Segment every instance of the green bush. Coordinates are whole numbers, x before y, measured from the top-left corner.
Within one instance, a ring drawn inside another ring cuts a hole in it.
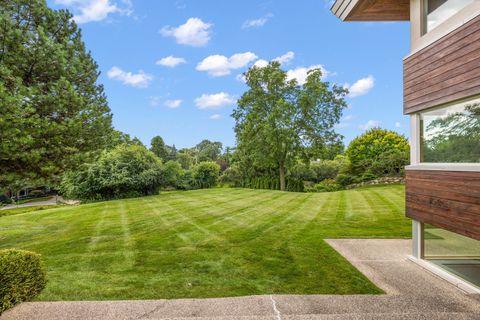
[[[30,191],[28,195],[30,196],[28,197],[34,197],[32,198],[41,197],[45,195],[45,192],[42,190],[34,190]]]
[[[197,165],[193,167],[193,182],[196,188],[200,188],[201,189],[206,188],[210,188],[215,186],[219,177],[220,171],[220,166],[214,162],[207,161],[205,162],[201,162]]]
[[[5,250],[0,250],[0,314],[12,307],[21,302],[30,300],[37,296],[46,286],[46,273],[40,255],[35,253],[21,250],[9,249]]]
[[[337,183],[334,179],[326,179],[321,182],[313,186],[306,189],[307,192],[331,192],[338,191],[343,189],[343,187]]]
[[[279,178],[275,177],[254,177],[256,178],[245,179],[240,183],[239,187],[256,189],[280,190],[280,183]],[[304,184],[302,180],[295,179],[290,177],[286,178],[286,186],[285,190],[291,192],[304,192]]]
[[[154,154],[143,146],[135,145],[120,145],[112,149],[103,153],[97,161],[76,172],[70,173],[64,176],[60,189],[63,194],[69,198],[72,198],[89,201],[94,200],[106,200],[158,194],[160,188],[164,179],[163,169],[160,159]]]
[[[178,187],[182,173],[182,169],[181,165],[177,162],[172,160],[170,160],[163,165],[162,186],[166,188],[170,187],[171,188],[178,188]]]
[[[344,187],[357,182],[357,178],[355,176],[347,174],[341,173],[337,175],[337,176],[335,179],[337,184],[338,184],[343,187]]]
[[[315,182],[320,182],[326,179],[334,179],[340,173],[347,171],[349,164],[348,160],[345,156],[341,155],[337,155],[334,160],[323,160],[311,164],[311,168],[315,173]]]
[[[0,194],[0,203],[6,204],[10,204],[14,201],[12,199],[4,194]]]
[[[359,176],[366,172],[370,172],[377,176],[400,176],[403,174],[405,165],[409,164],[409,144],[407,139],[403,136],[395,132],[378,128],[374,128],[357,137],[351,142],[346,151],[346,154],[350,162],[350,173]]]

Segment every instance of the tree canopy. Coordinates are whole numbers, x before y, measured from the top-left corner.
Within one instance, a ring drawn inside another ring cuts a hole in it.
[[[80,33],[70,13],[64,10],[54,11],[48,8],[44,0],[2,0],[0,8],[0,135],[0,176],[4,180],[0,182],[6,184],[23,179],[40,179],[53,180],[66,170],[75,167],[101,150],[109,143],[111,129],[111,115],[104,92],[103,86],[97,83],[99,74],[97,65],[85,47]]]
[[[409,151],[410,149],[408,141],[405,137],[393,131],[377,128],[373,128],[354,139],[346,150],[346,154],[350,161],[351,173],[356,174],[363,174],[368,172],[378,176],[393,175],[398,175],[402,174],[405,165],[409,164]]]
[[[272,62],[264,68],[253,67],[245,74],[246,82],[249,88],[238,101],[238,105],[232,115],[235,120],[235,130],[238,144],[237,149],[243,149],[243,154],[248,154],[254,165],[260,163],[265,167],[277,167],[281,190],[285,190],[285,172],[287,165],[291,165],[297,158],[308,157],[324,153],[330,146],[341,144],[341,136],[334,131],[334,125],[339,122],[346,104],[344,97],[347,91],[343,88],[322,81],[322,73],[320,69],[316,69],[309,71],[306,81],[303,85],[299,85],[296,80],[289,80],[286,72],[281,69],[279,62]]]

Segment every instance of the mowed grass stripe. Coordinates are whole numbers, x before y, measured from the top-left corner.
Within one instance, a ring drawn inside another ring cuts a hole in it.
[[[233,189],[215,189],[180,192],[168,192],[155,196],[82,205],[0,217],[0,248],[19,248],[37,251],[43,255],[48,269],[49,283],[39,300],[99,300],[122,299],[200,298],[279,293],[284,294],[350,294],[381,293],[374,285],[324,242],[325,238],[359,237],[364,238],[382,237],[387,238],[410,236],[410,222],[403,216],[403,186],[379,186],[331,193],[289,193],[265,190]]]

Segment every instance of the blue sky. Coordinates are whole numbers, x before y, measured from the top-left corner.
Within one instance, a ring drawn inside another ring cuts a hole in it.
[[[47,0],[53,9],[67,8],[73,13],[82,30],[86,45],[99,65],[101,75],[99,80],[104,86],[114,116],[113,121],[117,129],[139,138],[147,145],[153,136],[161,135],[167,144],[174,144],[179,148],[192,146],[205,138],[222,142],[230,147],[235,144],[234,123],[230,116],[236,100],[247,89],[240,76],[252,65],[277,58],[290,76],[301,80],[308,68],[321,66],[326,75],[325,81],[349,86],[352,95],[346,99],[350,105],[336,131],[344,135],[346,143],[372,126],[379,126],[408,134],[408,119],[402,113],[402,58],[409,53],[409,25],[405,23],[342,23],[330,12],[328,0],[304,0],[300,1],[270,0],[263,1],[253,0],[232,1],[218,0]]]

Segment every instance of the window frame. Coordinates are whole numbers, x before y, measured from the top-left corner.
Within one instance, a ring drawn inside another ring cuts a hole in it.
[[[421,147],[422,143],[421,139],[422,135],[421,128],[421,114],[429,111],[446,108],[450,106],[476,100],[480,100],[480,94],[463,99],[454,101],[416,112],[410,116],[411,126],[410,138],[411,158],[411,164],[405,168],[408,170],[430,170],[453,171],[471,171],[476,172],[480,171],[480,162],[476,163],[466,163],[432,162],[421,162]]]
[[[473,1],[462,8],[455,13],[439,23],[434,27],[430,30],[428,30],[428,12],[427,14],[428,2],[430,0],[421,0],[421,35],[422,37],[430,33],[439,27],[452,19],[458,15],[467,8],[474,4],[477,1],[473,0]]]

